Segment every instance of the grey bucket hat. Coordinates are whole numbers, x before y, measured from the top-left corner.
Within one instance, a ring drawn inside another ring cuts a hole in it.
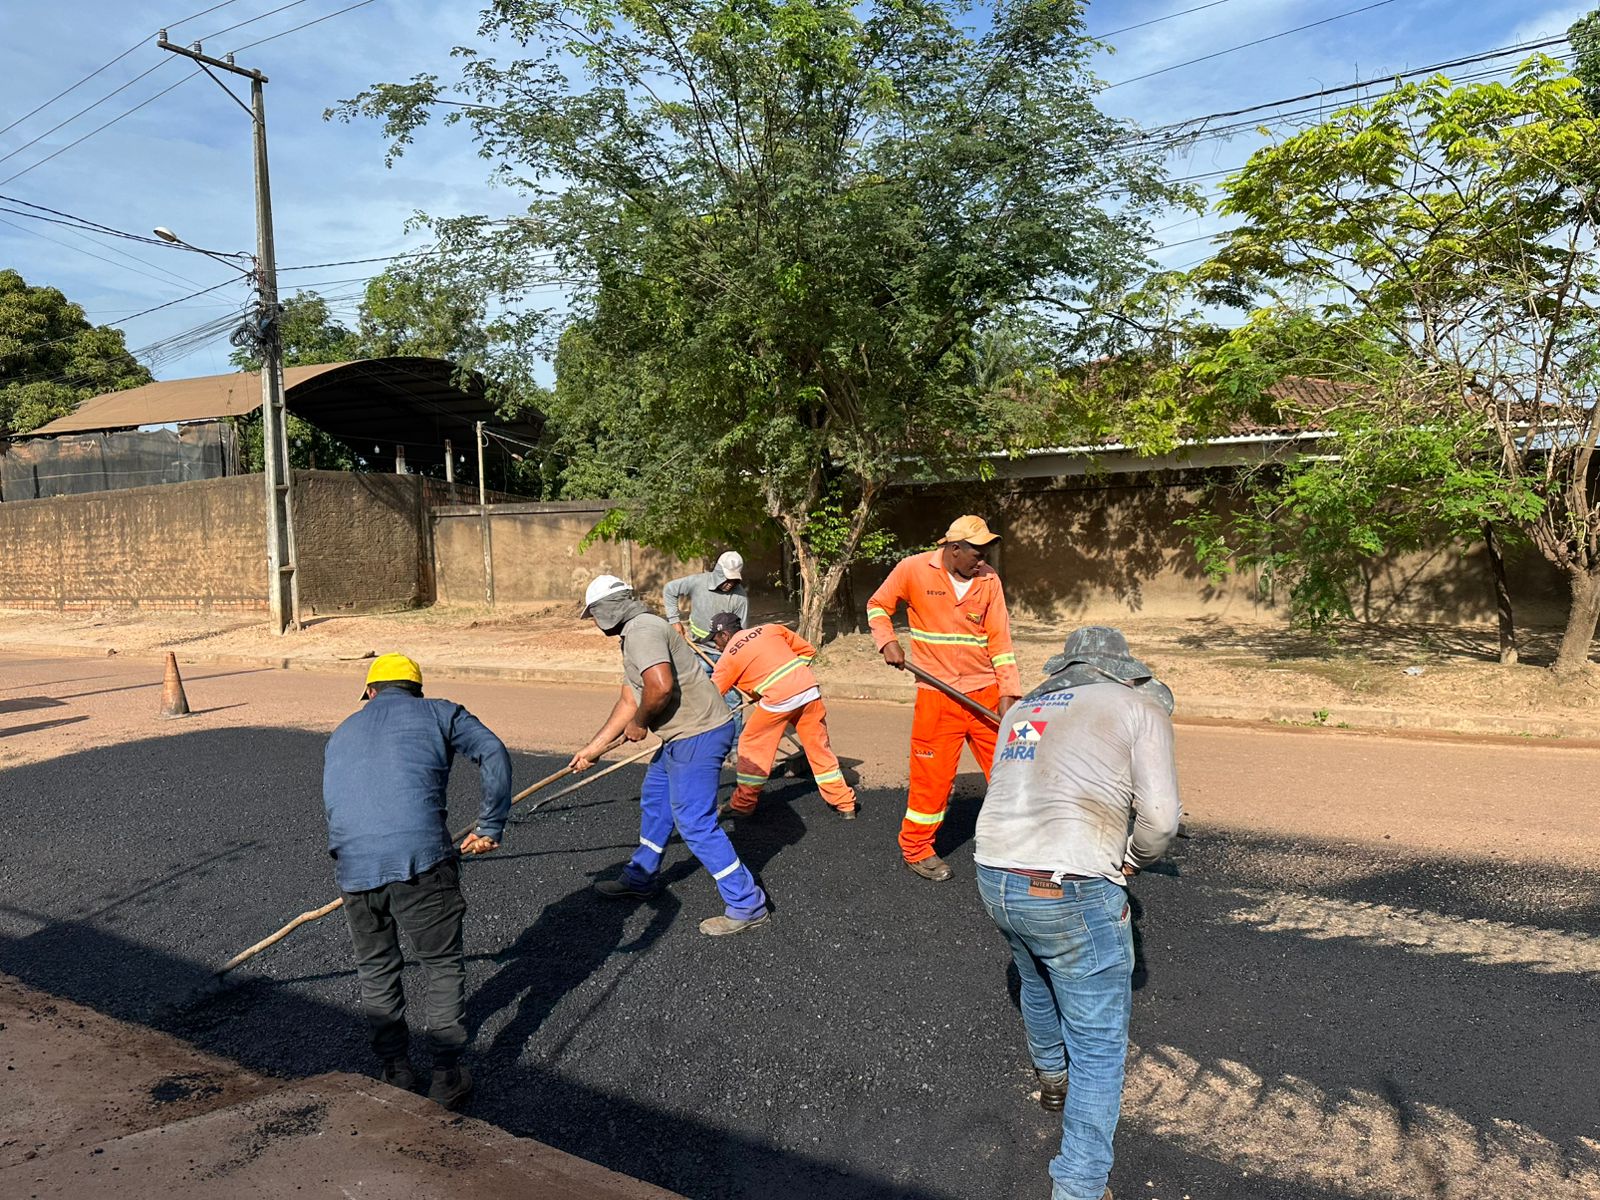
[[[1046,661],[1044,671],[1047,676],[1055,676],[1073,667],[1086,667],[1104,676],[1124,682],[1152,695],[1161,703],[1169,714],[1173,711],[1174,703],[1171,691],[1157,679],[1149,666],[1132,657],[1126,638],[1121,631],[1110,627],[1092,626],[1077,629],[1069,635],[1061,652]]]

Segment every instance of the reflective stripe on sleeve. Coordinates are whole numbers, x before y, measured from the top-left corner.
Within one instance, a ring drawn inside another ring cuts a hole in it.
[[[881,608],[872,606],[868,606],[867,613],[869,621],[878,618],[889,619],[889,613]]]
[[[995,667],[999,667],[1011,665],[1015,665],[1017,660],[1015,653],[1008,652],[992,656],[992,662]]]

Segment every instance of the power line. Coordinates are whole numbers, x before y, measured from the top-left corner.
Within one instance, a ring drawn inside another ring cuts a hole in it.
[[[1227,55],[1242,49],[1249,48],[1392,4],[1396,0],[1376,0],[1376,2],[1274,34],[1164,67],[1107,85],[1106,90],[1141,81]]]
[[[24,206],[50,216],[37,216],[32,213],[18,213],[17,215],[28,216],[41,220],[134,241],[163,247],[169,244],[157,238],[127,232],[71,213],[0,193],[0,201]]]
[[[27,113],[0,129],[1,136],[92,80],[128,56],[146,45],[148,38],[143,36],[131,46]],[[237,0],[222,0],[222,2],[201,11],[167,24],[169,28],[176,26],[237,2]]]
[[[65,126],[98,107],[166,65],[167,61],[162,59],[147,69],[87,106],[79,110],[10,152],[0,156],[0,163],[9,160]]]
[[[203,44],[223,35],[305,3],[308,0],[291,0],[291,2],[258,15],[216,31],[197,40]]]
[[[0,181],[0,187],[8,184],[92,137],[166,95],[197,75],[201,74],[200,69],[184,76],[168,87],[142,101],[133,107],[32,164]]]
[[[1160,17],[1129,25],[1102,33],[1090,35],[1094,40],[1102,41],[1123,33],[1143,28],[1224,4],[1231,0],[1211,0],[1209,2]]]
[[[1566,35],[1502,47],[1468,56],[1413,69],[1326,88],[1274,101],[1188,118],[1144,131],[1142,140],[1150,141],[1160,134],[1219,119],[1238,117],[1282,107],[1289,104],[1313,100],[1395,81],[1427,75],[1460,66],[1470,65],[1523,52],[1530,52],[1567,42]]]
[[[299,31],[354,10],[364,7],[374,2],[374,0],[357,0],[359,1],[336,11],[281,32],[246,44],[235,49],[234,53],[241,52]]]

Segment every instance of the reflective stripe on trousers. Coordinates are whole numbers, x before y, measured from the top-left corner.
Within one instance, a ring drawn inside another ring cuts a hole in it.
[[[622,872],[624,880],[638,887],[650,884],[659,871],[664,849],[674,827],[702,866],[711,874],[724,901],[726,915],[740,921],[766,913],[766,896],[747,867],[741,863],[725,831],[717,824],[717,795],[721,765],[733,741],[734,726],[731,721],[713,730],[690,737],[677,738],[662,747],[651,761],[642,785],[640,846]]]

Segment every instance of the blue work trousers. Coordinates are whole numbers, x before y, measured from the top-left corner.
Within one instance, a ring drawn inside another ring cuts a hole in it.
[[[1021,980],[1021,1010],[1032,1061],[1040,1072],[1059,1081],[1064,1074],[1068,1084],[1060,1152],[1048,1168],[1053,1181],[1052,1200],[1101,1200],[1113,1161],[1113,1138],[1119,1117],[1131,1011],[1132,927],[1126,889],[1106,879],[1062,880],[1060,898],[1030,895],[1030,879],[1012,872],[980,865],[977,872],[981,900],[1010,946]]]
[[[711,874],[725,903],[726,916],[745,921],[766,913],[766,897],[749,870],[743,865],[717,819],[717,796],[722,762],[734,742],[734,725],[730,722],[706,733],[675,739],[663,745],[651,761],[642,785],[640,846],[623,871],[623,879],[637,887],[649,886],[659,871],[665,847],[674,827],[702,866]]]

